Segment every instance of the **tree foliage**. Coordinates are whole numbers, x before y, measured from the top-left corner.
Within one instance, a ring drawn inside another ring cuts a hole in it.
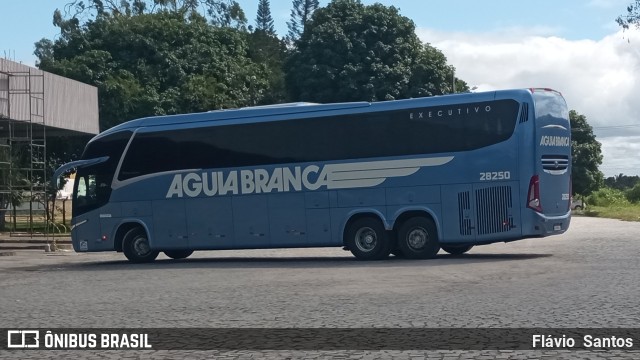
[[[284,79],[285,77],[284,64],[287,52],[286,45],[286,41],[280,39],[276,36],[267,32],[256,30],[249,37],[249,57],[256,63],[260,65],[264,72],[268,84],[267,88],[261,88],[257,98],[251,103],[254,105],[266,105],[287,102],[288,96],[286,91]]]
[[[604,185],[611,188],[621,190],[625,190],[633,188],[635,185],[640,184],[640,176],[634,175],[636,176],[631,176],[625,175],[621,173],[621,174],[611,177],[606,178],[604,181]]]
[[[233,27],[242,30],[246,30],[247,19],[239,3],[233,0],[74,0],[65,5],[65,13],[71,19],[66,19],[58,9],[54,15],[54,24],[64,30],[60,25],[79,26],[81,17],[88,18],[106,16],[131,16],[154,13],[168,12],[181,14],[187,18],[194,16],[206,16],[213,25]],[[200,12],[201,8],[205,10],[204,14]]]
[[[327,7],[318,9],[313,15],[288,61],[287,86],[292,97],[297,100],[324,102],[357,101],[377,101],[446,94],[452,92],[453,67],[449,66],[443,53],[429,44],[424,45],[415,33],[415,24],[409,19],[400,15],[397,8],[377,4],[365,6],[358,0],[334,0]],[[462,92],[469,89],[462,80],[458,85]]]
[[[275,33],[274,21],[271,13],[269,0],[259,0],[257,12],[256,23],[256,31],[261,31],[268,35],[275,36],[276,32]]]
[[[41,69],[97,86],[99,90],[99,103],[101,128],[105,129],[130,119],[152,115],[191,112],[251,105],[258,102],[268,86],[267,69],[249,58],[248,34],[234,28],[210,26],[206,18],[195,13],[186,16],[184,12],[157,11],[142,14],[126,15],[105,12],[79,26],[75,18],[58,22],[62,34],[55,42],[44,39],[36,44],[36,51]]]
[[[312,14],[319,8],[319,0],[293,0],[291,14],[289,22],[287,23],[288,31],[287,40],[291,43],[299,39],[306,30],[307,23],[311,18]]]
[[[29,187],[28,177],[22,171],[10,171],[10,169],[15,169],[24,168],[24,152],[16,154],[14,148],[14,153],[10,155],[8,151],[0,151],[0,161],[10,166],[0,167],[0,184],[4,184],[6,191],[0,192],[0,230],[8,230],[6,221],[10,206],[14,209],[27,199],[29,195],[23,190]],[[18,150],[22,150],[20,147]]]
[[[603,186],[604,182],[604,175],[598,168],[602,163],[603,158],[601,148],[601,144],[597,141],[593,132],[593,128],[589,125],[585,116],[579,114],[574,110],[570,110],[570,122],[572,130],[572,164],[573,170],[572,174],[573,184],[573,194],[587,195],[597,190]]]
[[[604,187],[597,190],[593,192],[588,196],[586,200],[588,205],[605,207],[612,206],[624,206],[629,204],[629,202],[625,195],[623,191],[616,189],[608,188]]]
[[[625,195],[628,201],[632,202],[633,203],[639,203],[640,201],[640,182],[638,182],[631,188],[625,191]]]
[[[636,0],[627,7],[627,14],[619,16],[616,21],[624,30],[629,29],[632,25],[640,29],[640,0]]]

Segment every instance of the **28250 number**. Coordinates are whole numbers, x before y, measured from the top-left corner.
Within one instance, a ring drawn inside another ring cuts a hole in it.
[[[501,171],[499,172],[484,172],[480,173],[480,181],[487,181],[504,180],[508,180],[512,177],[509,171]]]

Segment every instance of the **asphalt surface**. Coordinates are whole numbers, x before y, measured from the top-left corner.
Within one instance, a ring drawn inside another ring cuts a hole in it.
[[[161,255],[154,264],[129,264],[121,253],[79,254],[71,252],[16,251],[14,256],[0,257],[0,328],[178,328],[182,327],[223,328],[453,328],[640,328],[639,285],[640,223],[603,219],[574,217],[570,230],[561,236],[476,247],[460,258],[442,254],[432,260],[408,260],[393,258],[377,262],[357,262],[350,253],[337,248],[200,252],[185,260],[171,260]],[[223,351],[6,351],[0,351],[0,358],[213,358],[339,358],[352,359],[401,358],[483,359],[590,358],[623,359],[640,358],[639,351],[580,351],[576,350],[512,351],[403,351],[395,350],[251,351],[245,350]]]

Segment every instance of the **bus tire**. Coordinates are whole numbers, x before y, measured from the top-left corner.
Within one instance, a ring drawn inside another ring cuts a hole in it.
[[[473,245],[444,245],[440,248],[446,252],[452,255],[459,255],[463,254],[467,252],[472,248],[473,248]]]
[[[372,217],[366,217],[357,219],[350,224],[346,230],[345,234],[346,238],[345,241],[346,245],[355,257],[359,260],[380,260],[388,257],[392,248],[392,239],[388,234],[380,220]]]
[[[122,248],[124,254],[129,261],[135,263],[145,263],[154,261],[159,254],[159,251],[152,250],[149,245],[148,237],[143,228],[135,227],[127,232],[124,236]]]
[[[184,259],[190,256],[195,251],[191,250],[167,250],[163,251],[166,256],[173,259]]]
[[[407,219],[398,229],[398,246],[405,258],[412,259],[426,259],[435,257],[440,249],[436,227],[433,221],[425,217],[419,216]]]

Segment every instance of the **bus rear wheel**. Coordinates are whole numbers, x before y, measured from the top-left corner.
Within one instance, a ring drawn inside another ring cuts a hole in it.
[[[409,259],[426,259],[435,257],[440,249],[436,227],[433,221],[428,218],[419,216],[410,218],[403,223],[398,229],[397,236],[398,246],[404,256]]]
[[[346,245],[355,257],[359,260],[380,260],[386,258],[390,253],[393,246],[392,239],[388,234],[380,220],[372,217],[368,217],[355,220],[349,225],[345,233],[346,238],[345,241]]]
[[[159,252],[151,249],[149,243],[147,235],[143,228],[137,227],[130,230],[124,235],[123,242],[123,252],[129,261],[136,263],[145,263],[154,261],[159,254]]]
[[[193,254],[193,250],[165,250],[164,253],[167,257],[174,259],[184,259],[188,257],[192,254]]]
[[[442,248],[444,251],[452,255],[460,255],[469,251],[473,246],[474,245],[450,245],[444,246],[443,244]]]

